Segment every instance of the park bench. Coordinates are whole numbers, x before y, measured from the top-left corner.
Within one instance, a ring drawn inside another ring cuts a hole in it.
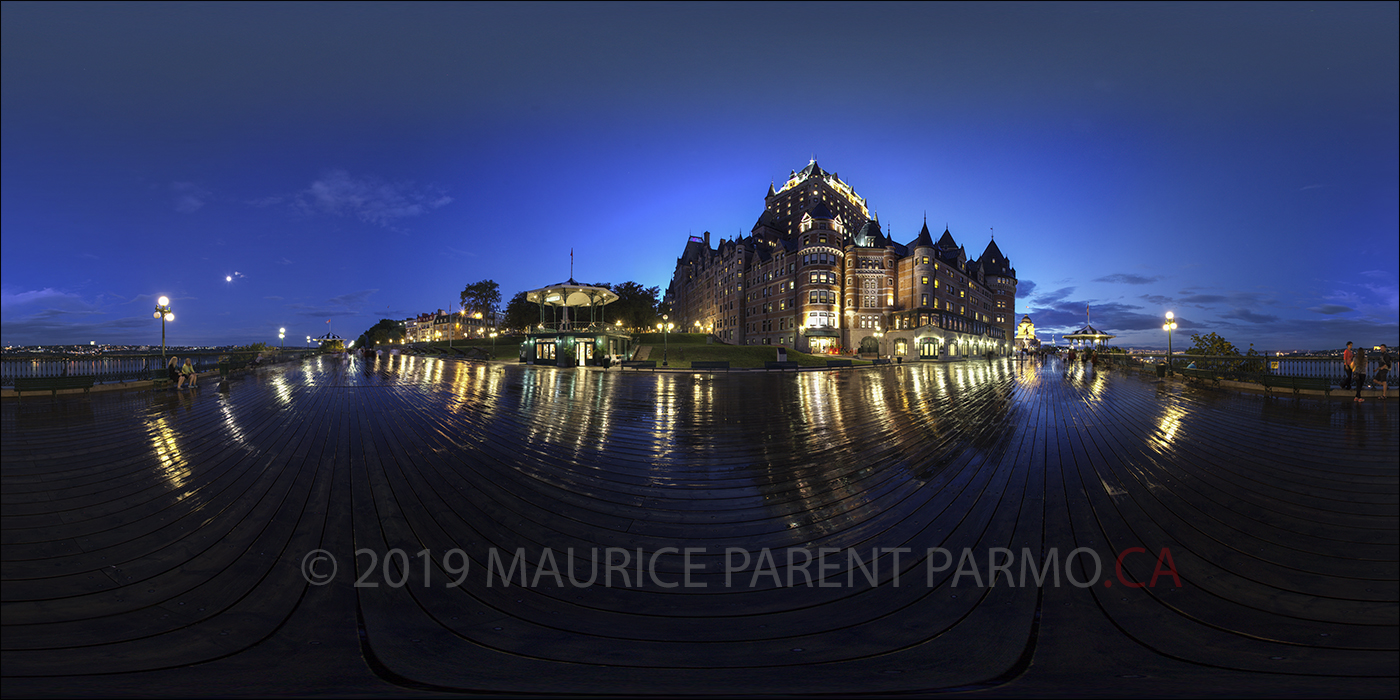
[[[840,359],[836,360],[827,360],[827,368],[851,367],[853,366],[852,360],[846,359]]]
[[[1270,375],[1262,375],[1261,379],[1267,394],[1271,388],[1282,388],[1291,389],[1295,396],[1301,390],[1316,390],[1323,391],[1325,396],[1330,397],[1332,386],[1330,379],[1303,377],[1294,377]]]
[[[55,398],[58,390],[63,389],[83,389],[85,394],[89,393],[94,383],[94,377],[88,376],[64,376],[60,377],[15,378],[15,392],[21,399],[24,391],[40,391],[49,390]]]
[[[717,369],[730,370],[730,361],[692,361],[691,365],[692,369],[708,369],[712,370]]]
[[[885,365],[890,364],[890,360],[886,358],[878,358],[871,360],[873,365]]]
[[[797,370],[799,367],[799,363],[792,361],[765,361],[765,370]]]
[[[640,369],[656,369],[656,361],[652,360],[626,360],[621,362],[621,366],[625,369],[627,368]]]
[[[1189,379],[1208,381],[1218,386],[1220,380],[1215,370],[1201,369],[1179,369],[1178,372],[1183,376]]]

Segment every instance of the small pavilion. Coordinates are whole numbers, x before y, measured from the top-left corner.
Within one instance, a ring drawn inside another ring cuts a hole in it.
[[[565,282],[526,292],[526,300],[539,305],[540,323],[529,330],[527,340],[520,345],[520,361],[530,364],[561,366],[603,365],[605,358],[625,358],[630,356],[632,336],[622,330],[620,320],[610,325],[605,316],[605,307],[620,297],[605,287],[582,284],[571,278]]]
[[[1094,346],[1103,346],[1106,341],[1115,337],[1115,335],[1104,333],[1096,329],[1089,324],[1073,333],[1062,336],[1064,340],[1068,341],[1071,347],[1078,348],[1086,348]]]
[[[1086,325],[1074,333],[1062,336],[1069,343],[1071,348],[1077,348],[1102,347],[1108,340],[1117,336],[1105,333],[1093,327],[1090,322],[1090,307],[1086,304]]]

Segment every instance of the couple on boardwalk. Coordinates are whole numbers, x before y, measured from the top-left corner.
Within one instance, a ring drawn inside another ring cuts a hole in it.
[[[1360,393],[1367,381],[1368,359],[1364,348],[1357,348],[1353,351],[1353,343],[1348,340],[1343,354],[1344,376],[1341,388],[1349,391],[1354,380],[1356,384],[1356,391],[1355,402],[1363,402]],[[1393,361],[1386,345],[1382,343],[1379,347],[1380,356],[1378,363],[1378,368],[1373,380],[1375,384],[1379,384],[1382,392],[1381,399],[1386,399],[1388,386],[1388,372]]]
[[[182,389],[187,381],[191,388],[195,387],[197,376],[191,362],[190,358],[186,357],[183,366],[179,365],[179,357],[172,357],[167,366],[167,374],[170,380],[176,382],[176,389]]]

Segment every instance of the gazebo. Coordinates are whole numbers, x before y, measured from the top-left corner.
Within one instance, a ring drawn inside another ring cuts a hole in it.
[[[1106,341],[1117,336],[1105,333],[1095,328],[1091,325],[1087,325],[1073,333],[1062,336],[1064,340],[1068,341],[1071,347],[1081,347],[1100,346],[1104,345]]]
[[[605,358],[626,357],[630,352],[632,338],[617,324],[608,325],[605,316],[605,306],[620,297],[605,287],[582,284],[571,278],[564,282],[525,292],[527,301],[538,304],[540,311],[540,323],[529,330],[527,340],[520,345],[520,360],[529,364],[563,366],[602,365]]]
[[[340,341],[344,346],[345,344],[343,338],[335,334],[329,332],[322,336],[311,338],[312,342],[318,343],[323,348],[327,342]]]

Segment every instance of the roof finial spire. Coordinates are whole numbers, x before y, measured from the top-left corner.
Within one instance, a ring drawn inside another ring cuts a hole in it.
[[[994,242],[994,227],[990,227],[991,229],[991,237]]]

